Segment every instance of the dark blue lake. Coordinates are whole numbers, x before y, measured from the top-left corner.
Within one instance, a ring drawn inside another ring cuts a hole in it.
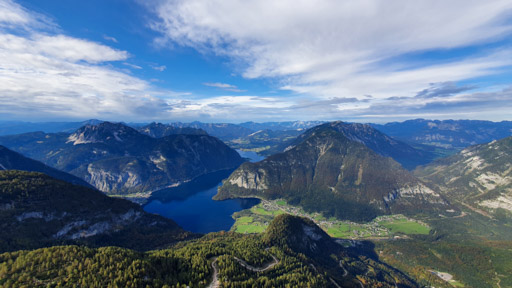
[[[215,201],[211,199],[217,192],[217,188],[221,185],[221,181],[229,176],[232,171],[221,171],[203,176],[177,187],[162,190],[154,193],[147,204],[144,206],[144,210],[148,212],[157,214],[173,220],[186,230],[198,233],[206,233],[230,229],[234,222],[231,216],[235,212],[250,208],[260,202],[258,199],[233,199],[221,201]],[[253,161],[259,161],[265,158],[253,152],[238,151],[241,156],[245,158],[249,158]]]

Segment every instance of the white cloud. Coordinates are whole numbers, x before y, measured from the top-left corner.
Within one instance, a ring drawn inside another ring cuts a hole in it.
[[[133,69],[137,69],[138,70],[143,69],[142,67],[137,65],[126,62],[123,62],[123,65],[127,66]]]
[[[47,30],[45,25],[41,24],[40,16],[29,11],[11,1],[0,0],[0,66],[0,114],[7,115],[21,119],[46,118],[50,117],[63,118],[88,118],[93,117],[124,120],[128,117],[156,117],[166,114],[170,108],[167,102],[156,97],[160,95],[148,82],[125,73],[110,64],[114,61],[126,61],[130,53],[84,39],[80,39],[60,34],[51,29]],[[11,28],[23,28],[24,33],[16,33],[17,29]]]
[[[153,69],[161,72],[165,71],[167,67],[164,65],[159,65],[161,66],[155,65],[151,66],[152,68]]]
[[[242,90],[240,89],[236,86],[231,84],[215,82],[209,83],[211,82],[206,82],[208,83],[203,83],[203,85],[211,87],[219,88],[226,91],[237,92],[244,92],[247,90]]]
[[[457,0],[453,1],[429,0],[410,1],[390,0],[335,1],[331,0],[315,1],[300,0],[272,1],[219,0],[215,1],[187,0],[163,0],[154,11],[159,18],[150,26],[163,34],[160,44],[166,41],[192,47],[200,51],[231,57],[246,78],[278,78],[283,88],[325,99],[336,97],[356,97],[362,100],[367,93],[381,99],[395,95],[410,95],[434,82],[457,81],[494,73],[496,69],[511,64],[510,54],[496,51],[447,62],[437,61],[422,63],[422,67],[413,67],[398,60],[390,62],[385,61],[407,54],[439,49],[459,48],[501,39],[512,32],[512,25],[505,21],[512,8],[512,2],[508,0]]]
[[[116,43],[118,43],[118,40],[114,37],[109,36],[107,35],[103,35],[103,38],[106,40]]]

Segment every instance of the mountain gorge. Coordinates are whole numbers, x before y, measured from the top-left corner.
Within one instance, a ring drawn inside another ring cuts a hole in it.
[[[273,155],[258,163],[245,163],[232,173],[219,189],[216,199],[224,199],[234,197],[260,197],[268,199],[285,198],[289,204],[302,206],[307,210],[320,212],[328,216],[359,221],[370,220],[378,215],[393,213],[428,213],[447,210],[451,207],[445,199],[391,159],[381,156],[362,143],[366,141],[371,146],[384,149],[388,147],[368,138],[357,137],[359,130],[340,122],[334,122],[314,127],[299,137],[300,142],[283,153]]]
[[[216,138],[206,135],[190,135],[178,134],[155,138],[143,134],[128,126],[118,123],[103,122],[97,125],[87,125],[70,134],[66,133],[59,133],[49,134],[38,132],[0,137],[0,143],[29,157],[39,160],[48,165],[74,175],[83,179],[98,189],[109,194],[147,193],[184,182],[205,174],[221,170],[234,169],[243,162],[238,153]]]

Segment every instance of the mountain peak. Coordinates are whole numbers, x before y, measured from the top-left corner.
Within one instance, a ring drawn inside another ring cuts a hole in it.
[[[311,220],[303,217],[288,215],[290,214],[283,214],[278,216],[271,222],[266,231],[264,237],[265,242],[270,245],[285,245],[297,252],[303,253],[307,255],[311,255],[325,251],[330,251],[333,245],[336,245],[330,236],[328,235]]]
[[[103,122],[96,125],[89,124],[84,126],[80,128],[69,136],[67,143],[73,143],[73,145],[85,144],[90,143],[101,143],[115,141],[122,142],[128,138],[131,138],[136,135],[141,135],[136,130],[121,123]]]

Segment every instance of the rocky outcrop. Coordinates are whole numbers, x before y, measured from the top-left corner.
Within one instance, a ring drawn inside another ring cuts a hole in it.
[[[435,186],[449,198],[458,201],[463,202],[468,205],[476,206],[489,212],[495,212],[499,208],[507,210],[512,213],[512,137],[508,137],[503,139],[484,144],[468,147],[456,155],[443,159],[438,160],[428,165],[419,168],[414,172],[425,181]]]

